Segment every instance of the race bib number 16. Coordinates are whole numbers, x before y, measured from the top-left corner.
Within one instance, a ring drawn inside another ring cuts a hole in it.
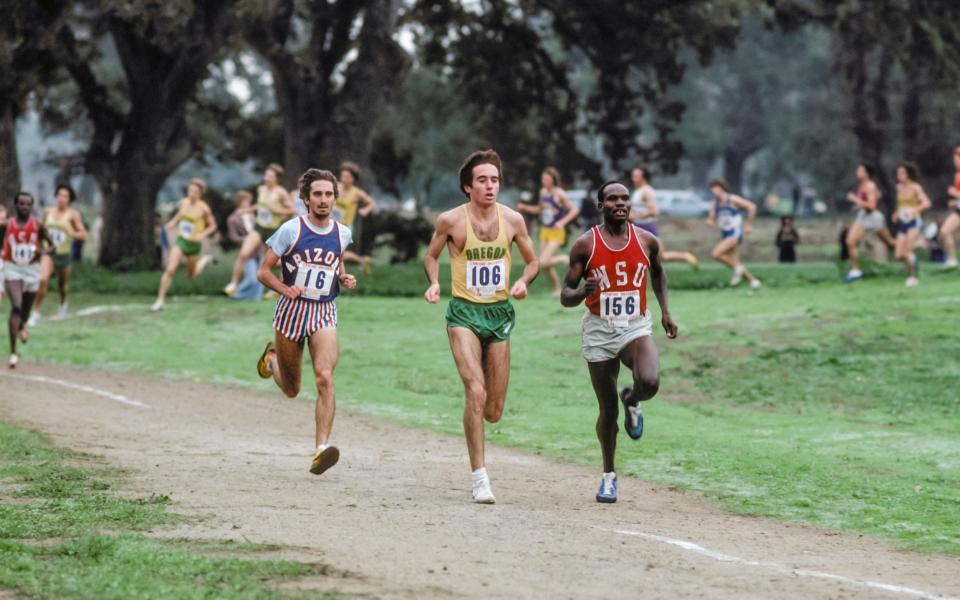
[[[600,316],[609,322],[612,326],[619,327],[626,327],[630,320],[637,319],[640,315],[640,305],[639,292],[635,290],[631,291],[617,292],[602,292],[600,299]]]
[[[495,296],[498,291],[506,290],[506,282],[505,261],[501,260],[467,261],[466,286],[469,291],[479,298]]]
[[[336,275],[334,270],[330,268],[301,264],[298,268],[296,276],[295,285],[304,289],[304,297],[309,299],[318,300],[329,295]]]

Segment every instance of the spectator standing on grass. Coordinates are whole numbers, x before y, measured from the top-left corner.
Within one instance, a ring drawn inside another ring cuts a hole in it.
[[[248,234],[253,231],[255,219],[251,208],[253,204],[253,197],[249,192],[242,190],[235,193],[233,197],[235,209],[227,219],[227,236],[230,242],[238,246],[242,245]],[[233,298],[237,300],[259,300],[263,294],[263,287],[256,277],[263,251],[261,249],[252,256],[244,263],[243,278],[236,288],[236,292]]]
[[[795,246],[800,243],[800,237],[794,226],[793,218],[788,216],[783,216],[781,219],[781,227],[777,234],[775,243],[779,250],[778,261],[782,263],[796,263],[796,253]]]

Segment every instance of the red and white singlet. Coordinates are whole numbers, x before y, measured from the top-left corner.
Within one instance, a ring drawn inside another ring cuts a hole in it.
[[[20,225],[15,216],[8,219],[2,245],[2,260],[11,262],[18,265],[28,265],[33,262],[39,247],[39,226],[35,217],[31,216],[25,225]]]
[[[585,302],[590,312],[608,321],[611,325],[623,327],[630,325],[632,320],[643,317],[646,313],[646,281],[650,263],[647,255],[642,246],[634,226],[628,224],[629,238],[625,246],[619,250],[611,249],[602,238],[599,226],[593,228],[593,251],[587,263],[588,275],[598,278],[601,282],[598,288]]]

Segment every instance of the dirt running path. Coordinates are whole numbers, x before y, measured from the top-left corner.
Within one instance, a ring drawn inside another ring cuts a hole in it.
[[[896,552],[880,541],[767,520],[726,515],[693,495],[621,477],[621,502],[602,506],[593,501],[599,470],[565,465],[522,451],[491,447],[488,462],[499,505],[478,507],[470,502],[463,440],[399,427],[388,422],[339,414],[334,436],[343,453],[340,464],[320,478],[307,474],[312,436],[312,406],[304,401],[192,383],[31,365],[0,376],[0,420],[50,433],[58,444],[102,456],[134,473],[129,484],[138,493],[169,493],[177,511],[203,517],[189,525],[157,533],[168,536],[243,540],[285,546],[288,557],[328,564],[331,575],[297,585],[379,597],[504,597],[785,598],[875,598],[960,597],[960,559]],[[70,387],[37,376],[88,387]]]

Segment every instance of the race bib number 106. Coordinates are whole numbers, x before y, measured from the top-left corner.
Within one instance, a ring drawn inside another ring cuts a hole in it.
[[[619,327],[626,327],[630,321],[640,316],[640,305],[639,292],[635,290],[631,291],[619,292],[605,292],[601,293],[600,301],[600,316],[609,322],[612,326]]]
[[[304,289],[304,297],[309,299],[318,300],[329,295],[336,275],[335,271],[330,268],[301,264],[297,271],[295,285]]]
[[[467,289],[476,296],[480,298],[495,296],[498,291],[506,290],[506,282],[505,260],[467,261],[466,283]]]

